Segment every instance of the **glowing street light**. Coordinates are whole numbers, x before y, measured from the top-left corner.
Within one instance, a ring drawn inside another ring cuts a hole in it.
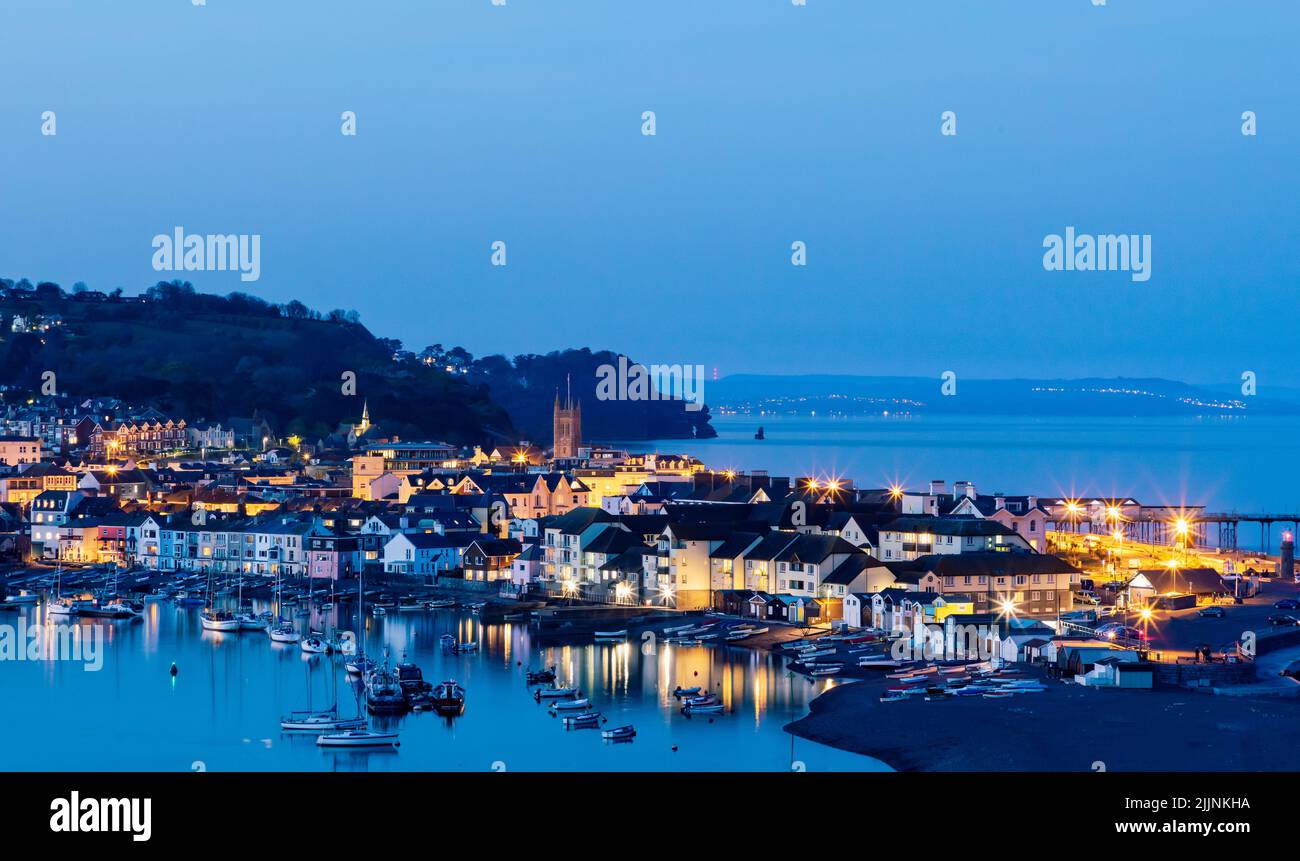
[[[620,582],[615,588],[616,599],[618,603],[626,603],[630,598],[632,592],[630,585],[625,582]]]

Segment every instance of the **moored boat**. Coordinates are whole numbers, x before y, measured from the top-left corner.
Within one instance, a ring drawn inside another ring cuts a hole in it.
[[[628,740],[636,736],[635,728],[631,725],[627,725],[619,727],[602,730],[602,738],[608,740]]]
[[[330,644],[319,634],[314,632],[300,642],[300,649],[305,653],[314,654],[328,654],[331,650]]]
[[[317,740],[317,745],[321,746],[344,747],[392,747],[400,745],[398,733],[388,733],[363,729],[356,729],[333,734],[322,734]]]
[[[677,686],[672,692],[675,697],[680,699],[689,696],[698,695],[701,690],[700,686],[685,687]]]
[[[575,698],[573,699],[566,699],[556,700],[551,703],[550,708],[556,712],[565,711],[578,711],[589,708],[591,704],[589,698]]]
[[[269,635],[270,641],[278,643],[297,643],[301,638],[299,633],[291,622],[283,621],[269,630]]]
[[[447,680],[434,687],[431,696],[433,708],[439,713],[448,716],[455,716],[463,713],[465,706],[465,693],[463,687],[453,680]]]
[[[595,631],[593,636],[597,639],[625,639],[628,635],[628,629],[621,629],[623,630],[607,631]]]
[[[201,626],[204,630],[220,632],[238,631],[240,622],[228,611],[211,609],[206,609],[200,615]]]
[[[552,699],[574,697],[580,692],[574,687],[557,687],[555,688],[545,688],[539,689],[534,692],[535,699]]]

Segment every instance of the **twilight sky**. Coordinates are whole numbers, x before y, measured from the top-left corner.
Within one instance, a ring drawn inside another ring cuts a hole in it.
[[[1295,235],[1300,187],[1300,6],[1289,2],[1027,0],[868,2],[856,0],[582,0],[422,0],[362,3],[324,0],[93,3],[86,0],[5,0],[0,18],[0,275],[136,292],[171,274],[152,270],[152,236],[173,231],[261,234],[261,281],[245,285],[234,272],[179,273],[207,293],[246,290],[269,299],[357,309],[371,330],[412,347],[461,344],[477,355],[588,346],[623,351],[644,362],[700,363],[721,373],[849,373],[990,376],[1158,375],[1204,383],[1231,383],[1253,369],[1260,385],[1298,386]],[[1079,233],[1151,234],[1152,276],[1140,284],[1122,272],[1045,272],[1042,239],[1073,225]],[[490,244],[507,241],[508,267],[490,266]],[[808,266],[790,265],[792,241],[808,243]],[[340,135],[340,113],[357,113],[357,136]],[[958,135],[940,135],[940,115],[955,110]],[[41,112],[56,112],[57,136],[41,135]],[[657,136],[640,134],[644,110],[657,113]],[[1245,110],[1258,114],[1258,135],[1240,133]]]

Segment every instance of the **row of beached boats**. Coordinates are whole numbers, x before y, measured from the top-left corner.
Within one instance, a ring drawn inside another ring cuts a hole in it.
[[[920,696],[927,701],[940,701],[960,697],[979,697],[987,699],[1009,699],[1019,694],[1042,692],[1048,688],[1039,680],[1020,678],[1019,670],[994,668],[986,662],[948,666],[929,664],[922,665],[918,662],[915,666],[903,668],[896,672],[886,674],[886,678],[893,680],[894,684],[888,687],[880,697],[880,702],[896,702]]]
[[[666,628],[662,632],[667,643],[686,646],[695,646],[718,642],[734,642],[768,632],[770,628],[746,623],[733,626],[722,625],[716,620],[709,620],[698,624],[694,623]]]

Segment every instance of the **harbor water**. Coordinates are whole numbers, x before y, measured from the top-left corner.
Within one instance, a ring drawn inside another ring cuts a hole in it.
[[[581,771],[884,770],[877,761],[794,738],[781,727],[806,713],[808,702],[833,682],[809,679],[786,671],[783,658],[767,652],[723,645],[687,647],[640,642],[538,646],[536,632],[523,622],[485,625],[464,610],[420,610],[367,618],[363,642],[368,655],[395,663],[404,656],[421,667],[426,681],[458,680],[467,690],[465,714],[449,719],[427,712],[371,717],[372,726],[400,731],[398,751],[322,750],[314,735],[281,733],[280,716],[301,708],[325,709],[337,700],[340,715],[356,715],[359,695],[339,656],[305,655],[297,644],[273,644],[263,632],[217,633],[201,630],[198,609],[165,600],[147,603],[143,618],[128,621],[74,620],[87,638],[98,625],[103,637],[102,665],[90,672],[86,660],[0,659],[0,688],[5,694],[6,728],[24,743],[8,745],[0,755],[1,770],[302,771],[487,771],[572,770]],[[633,724],[638,735],[630,742],[603,741],[598,729],[569,729],[533,698],[525,672],[554,664],[559,680],[576,685],[608,719],[605,728]],[[671,692],[678,685],[712,690],[727,706],[725,714],[684,716]],[[313,627],[358,630],[352,604],[314,618]],[[44,622],[42,606],[0,614],[0,627],[13,636],[22,618],[27,626]],[[446,633],[481,644],[478,653],[454,655],[438,642]]]

